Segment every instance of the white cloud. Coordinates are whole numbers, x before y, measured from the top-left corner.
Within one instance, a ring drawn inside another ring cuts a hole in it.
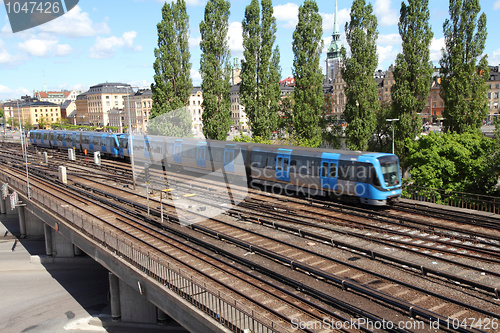
[[[402,43],[401,37],[400,37],[399,33],[397,33],[393,34],[379,35],[378,39],[377,40],[377,44],[382,45],[401,45]]]
[[[199,47],[201,40],[201,36],[197,36],[199,37],[189,37],[188,43],[190,48],[193,47]]]
[[[389,45],[385,46],[377,45],[378,63],[378,67],[380,68],[384,68],[388,67],[388,63],[394,63],[398,53],[399,53],[398,50],[393,47],[393,45]]]
[[[39,26],[40,31],[45,32],[54,33],[58,35],[70,36],[71,37],[93,36],[101,34],[110,34],[110,29],[105,22],[99,23],[94,23],[86,12],[83,12],[81,8],[77,5],[72,10],[52,21],[46,23]]]
[[[497,65],[500,64],[500,48],[498,48],[490,54],[488,54],[488,63],[493,65]]]
[[[436,62],[440,60],[442,56],[442,50],[445,46],[445,41],[444,37],[438,39],[434,38],[432,39],[430,47],[430,60],[434,62]]]
[[[494,10],[496,10],[500,9],[500,0],[498,0],[494,3],[493,8],[494,6]]]
[[[13,56],[8,52],[4,42],[0,38],[0,64],[7,64],[12,63],[16,61],[16,57]]]
[[[23,87],[19,87],[15,89],[5,86],[0,84],[0,100],[16,99],[17,98],[24,95],[28,95],[31,93],[30,90]]]
[[[283,27],[291,29],[295,28],[298,22],[298,16],[299,6],[294,3],[288,3],[284,5],[278,5],[274,6],[274,16],[276,19],[278,24]]]
[[[113,36],[107,38],[97,37],[97,41],[91,48],[89,58],[109,58],[113,56],[117,50],[124,47],[131,50],[136,51],[141,51],[143,47],[134,45],[134,40],[138,33],[134,31],[124,32],[121,37]]]
[[[376,0],[374,7],[374,12],[377,16],[378,24],[381,26],[390,26],[398,23],[399,19],[399,16],[397,11],[391,8],[391,0]]]
[[[191,68],[190,72],[190,76],[192,80],[193,84],[193,86],[199,86],[201,83],[202,79],[201,74],[199,71],[192,68]]]
[[[51,55],[60,56],[66,56],[72,53],[73,51],[72,47],[67,44],[59,44],[59,40],[52,38],[31,38],[18,44],[19,49],[25,52],[31,56],[42,57],[53,56]]]
[[[346,8],[338,10],[338,16],[337,21],[339,26],[339,30],[341,33],[344,32],[345,23],[349,21],[350,21],[350,8]],[[322,19],[322,27],[324,32],[329,31],[327,32],[332,31],[333,33],[334,24],[334,20],[335,16],[334,13],[328,14],[321,13]]]
[[[243,50],[242,26],[241,22],[233,22],[229,24],[228,34],[229,38],[229,47],[232,52],[242,52]]]

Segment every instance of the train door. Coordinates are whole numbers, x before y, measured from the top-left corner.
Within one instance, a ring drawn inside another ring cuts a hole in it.
[[[88,152],[92,152],[94,149],[94,135],[93,133],[89,133],[88,136],[88,140],[89,140],[88,144],[89,150]]]
[[[197,162],[197,166],[200,167],[205,168],[206,166],[206,153],[207,143],[205,142],[200,141],[197,146],[196,158]]]
[[[103,133],[101,137],[100,145],[101,143],[100,151],[105,154],[109,152],[108,151],[110,148],[107,147],[107,139],[108,135],[105,133]]]
[[[174,162],[177,163],[181,164],[182,162],[181,154],[182,152],[182,140],[175,140],[174,145]]]
[[[224,170],[230,172],[234,172],[234,155],[235,145],[233,144],[229,144],[225,146],[224,153]]]
[[[73,132],[71,134],[71,144],[72,148],[78,149],[77,148],[77,141],[76,136],[77,138],[77,133]]]
[[[291,157],[291,154],[292,150],[290,149],[278,149],[277,155],[276,166],[276,177],[278,181],[284,181],[289,182],[290,180],[289,173],[290,175],[289,169]]]
[[[321,170],[320,175],[321,183],[321,187],[327,190],[333,191],[337,191],[337,180],[338,164],[338,160],[339,154],[324,153],[322,157],[321,164]]]

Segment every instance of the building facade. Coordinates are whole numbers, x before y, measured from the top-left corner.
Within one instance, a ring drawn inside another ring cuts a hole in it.
[[[76,90],[68,91],[64,90],[62,91],[34,91],[33,95],[36,100],[42,101],[49,102],[57,104],[61,104],[68,100],[75,101],[77,96],[82,93],[82,91]]]
[[[124,119],[124,127],[129,125],[129,113],[130,115],[130,122],[132,129],[132,133],[146,133],[148,124],[149,117],[151,116],[152,100],[152,93],[151,89],[140,89],[133,94],[125,96],[123,101],[125,106]],[[128,111],[130,105],[130,114]]]
[[[130,85],[122,83],[102,83],[91,87],[85,94],[87,100],[88,114],[88,124],[91,126],[96,126],[101,127],[106,126],[110,126],[108,113],[112,108],[124,109],[124,97],[133,92],[133,91]]]
[[[203,97],[201,87],[192,87],[190,95],[187,108],[189,113],[191,114],[192,120],[192,127],[194,135],[201,135],[203,127],[202,116],[203,118],[203,107],[202,109]]]
[[[76,110],[75,121],[75,125],[82,126],[89,126],[90,123],[89,118],[88,104],[87,97],[87,93],[82,93],[77,96],[75,103]]]
[[[60,105],[54,103],[37,101],[38,102],[27,103],[22,106],[21,116],[21,120],[23,125],[29,123],[33,126],[40,128],[50,128],[52,123],[61,122],[61,112]]]
[[[490,66],[490,74],[487,82],[488,88],[488,92],[487,94],[489,106],[489,113],[487,119],[487,124],[493,124],[494,118],[500,119],[500,113],[499,109],[500,99],[500,66]]]
[[[247,132],[249,130],[248,119],[245,110],[244,106],[240,104],[240,84],[231,86],[230,90],[231,108],[230,107],[231,113],[231,124],[232,122],[231,128],[232,130],[243,131]]]

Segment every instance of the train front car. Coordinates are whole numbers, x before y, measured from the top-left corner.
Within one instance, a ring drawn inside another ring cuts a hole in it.
[[[398,157],[394,154],[376,153],[369,153],[359,156],[358,161],[364,164],[369,164],[368,173],[363,183],[357,183],[356,188],[356,195],[360,198],[360,202],[370,205],[381,206],[386,205],[398,200],[401,195],[401,175]],[[355,171],[362,173],[358,178],[364,178],[364,173],[359,169]]]

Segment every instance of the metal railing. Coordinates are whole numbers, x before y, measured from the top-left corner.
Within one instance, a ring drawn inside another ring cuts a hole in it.
[[[237,332],[243,332],[247,329],[253,332],[269,333],[274,332],[290,332],[292,327],[286,327],[260,315],[249,309],[232,297],[221,292],[192,276],[186,276],[181,267],[171,264],[159,256],[140,246],[134,245],[132,238],[121,232],[109,228],[103,223],[88,215],[85,211],[76,209],[54,196],[31,187],[31,200],[41,205],[58,215],[75,228],[115,255],[120,260],[126,261],[156,281],[161,283],[165,288],[178,295],[197,308],[201,310],[232,331]],[[20,193],[27,193],[26,183],[6,176],[0,173],[3,181],[8,181],[10,186]]]
[[[496,214],[500,214],[500,197],[490,196],[470,193],[437,189],[411,185],[403,186],[402,197],[414,200],[428,202],[462,208],[487,212]]]

